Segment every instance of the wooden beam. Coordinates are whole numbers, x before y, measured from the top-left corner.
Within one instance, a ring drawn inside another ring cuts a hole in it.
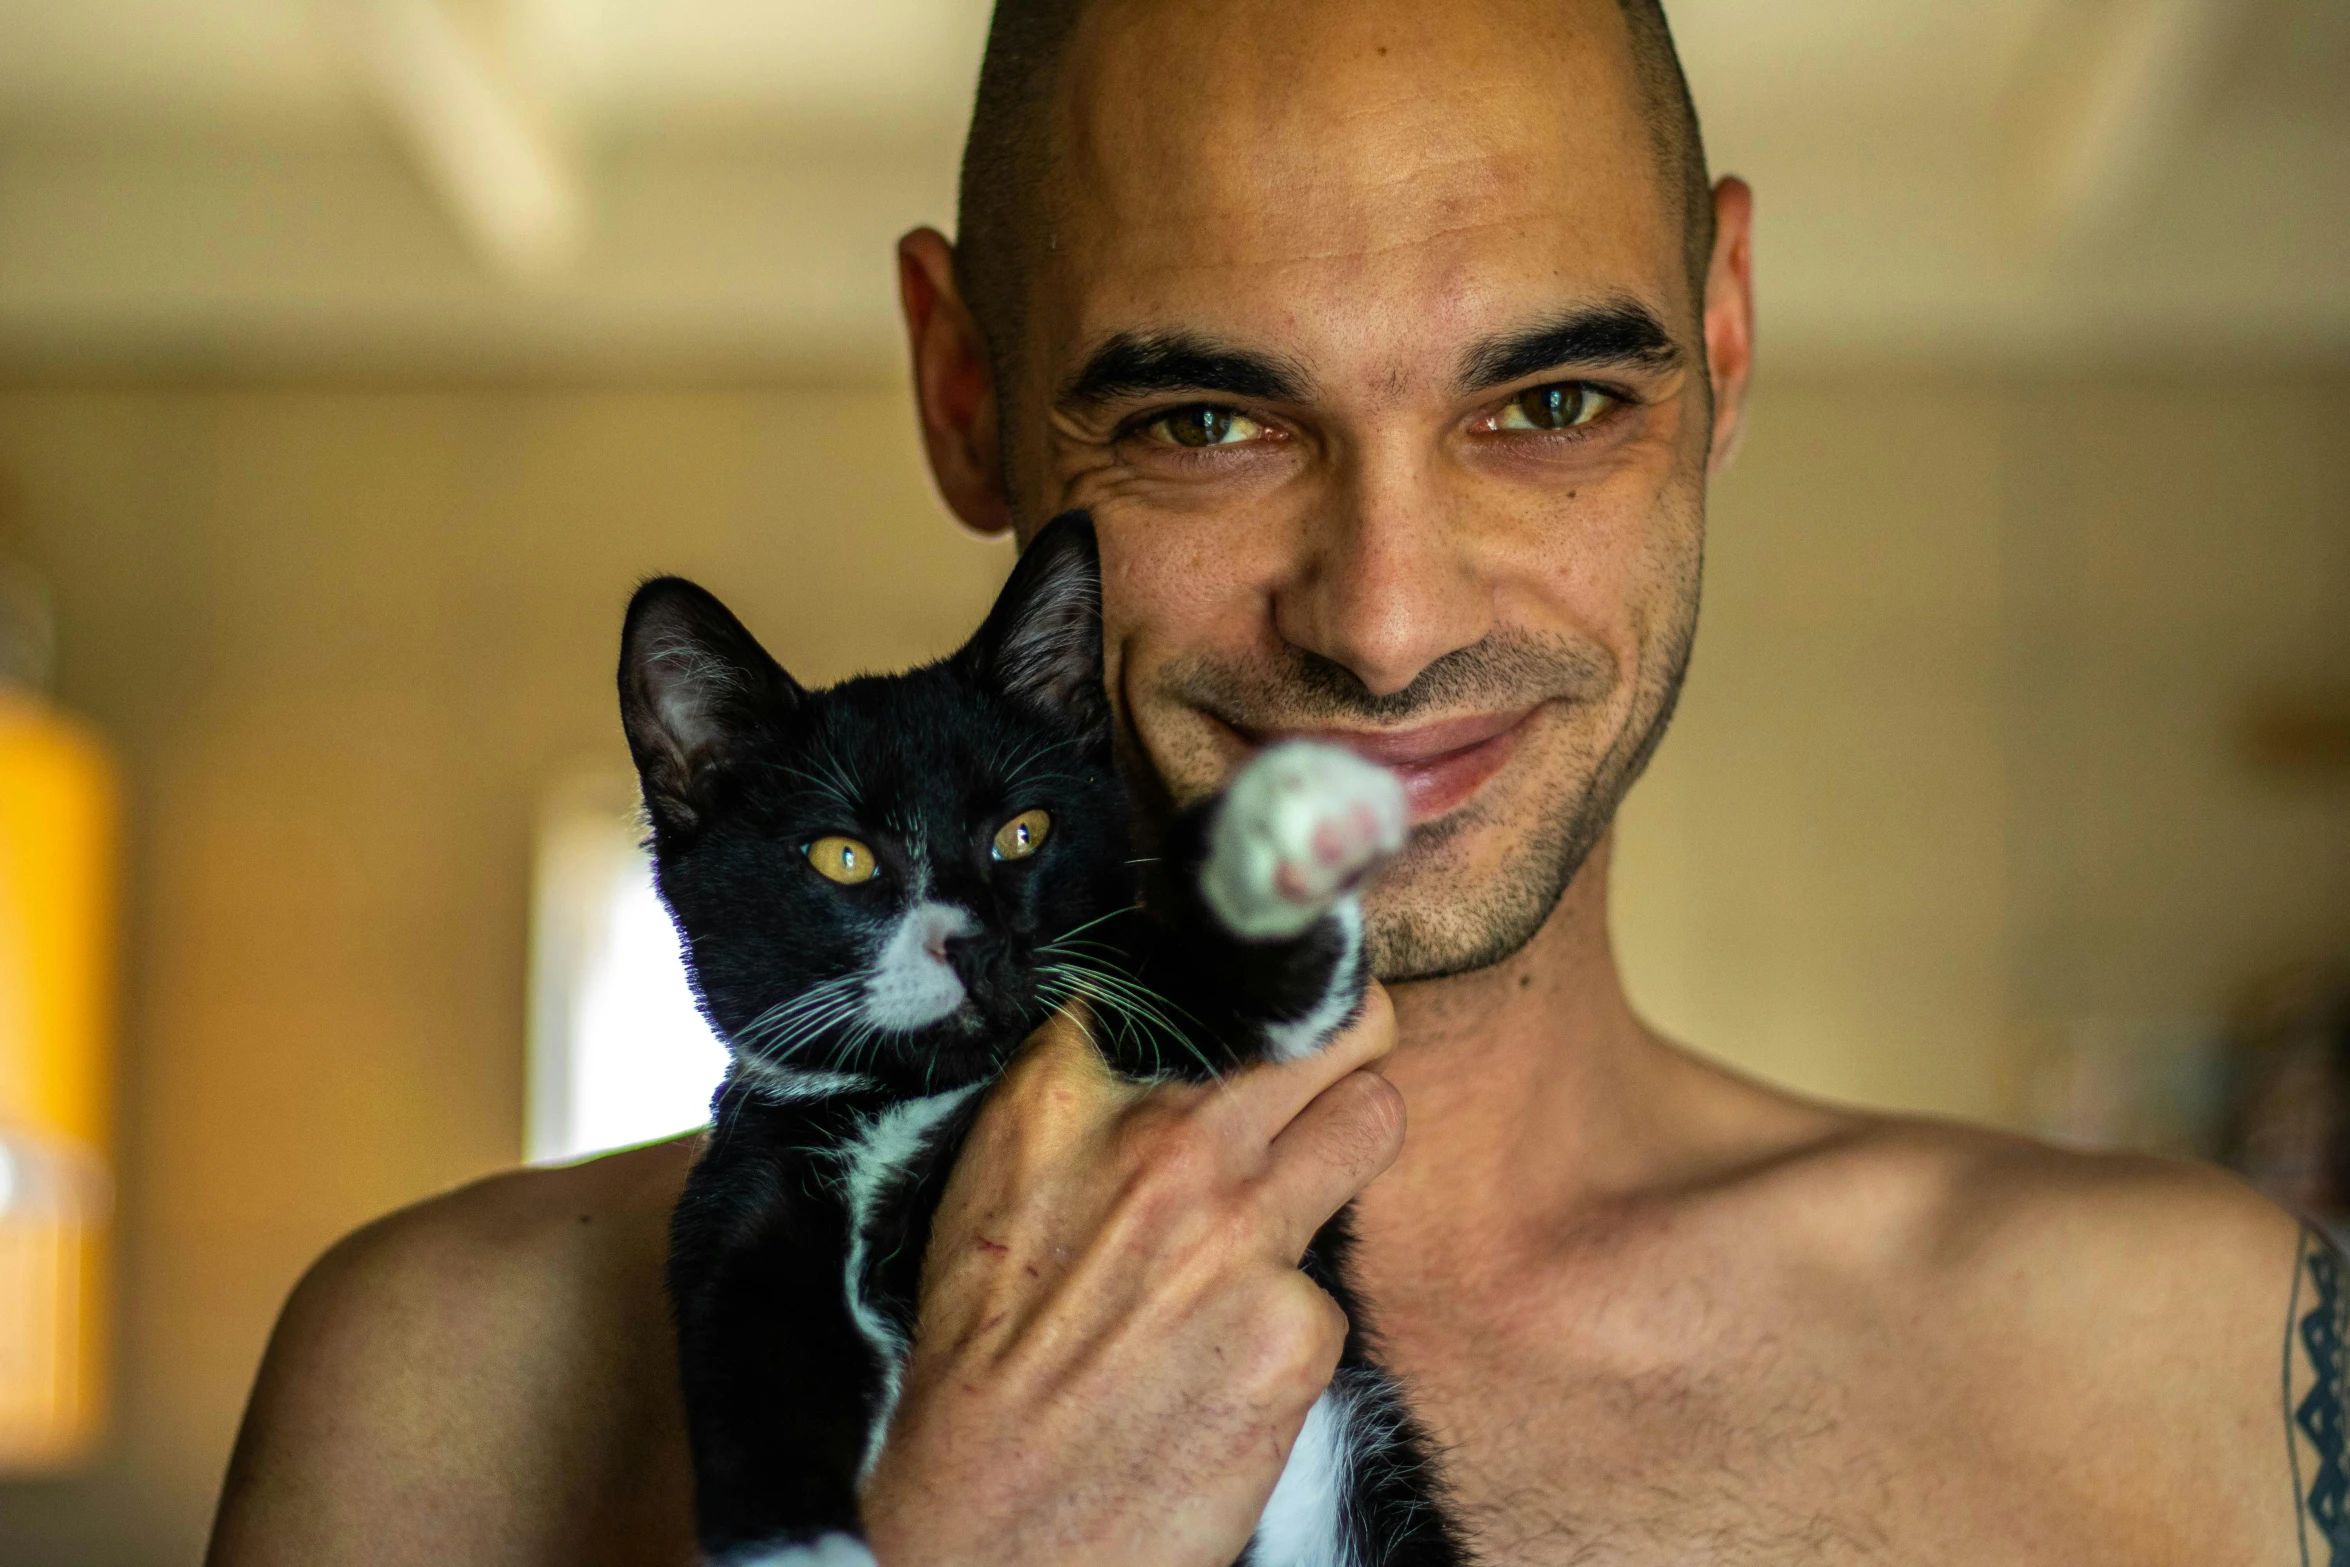
[[[2242,0],[2057,0],[2020,71],[2008,105],[2008,182],[2011,194],[2035,229],[2082,234],[2105,227],[2140,202],[2178,151],[2233,36]]]
[[[471,244],[487,263],[517,281],[539,280],[562,270],[576,257],[584,232],[587,204],[584,178],[546,108],[521,89],[486,29],[467,26],[444,0],[355,0],[350,32],[355,52],[387,117]]]

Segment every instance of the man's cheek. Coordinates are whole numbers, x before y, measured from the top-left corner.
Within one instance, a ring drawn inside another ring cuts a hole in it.
[[[1183,704],[1145,694],[1135,698],[1133,725],[1146,759],[1168,794],[1180,806],[1212,794],[1236,759],[1219,740],[1215,722]]]

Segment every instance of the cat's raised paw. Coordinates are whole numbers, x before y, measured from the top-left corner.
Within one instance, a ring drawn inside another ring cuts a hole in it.
[[[1272,941],[1300,935],[1405,842],[1408,820],[1403,788],[1390,772],[1341,748],[1308,741],[1290,741],[1267,748],[1244,766],[1234,778],[1212,822],[1201,891],[1210,908],[1236,935]]]

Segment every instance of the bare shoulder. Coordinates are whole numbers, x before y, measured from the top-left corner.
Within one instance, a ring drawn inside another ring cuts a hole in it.
[[[2079,1333],[2128,1352],[2249,1316],[2271,1330],[2280,1322],[2304,1230],[2300,1221],[2233,1175],[2205,1164],[2139,1155],[2074,1151],[1996,1131],[1935,1121],[1890,1118],[1865,1121],[1839,1152],[1899,1206],[1900,1232],[1920,1277],[1954,1306],[2011,1316],[2019,1302],[2030,1301],[2034,1322],[2060,1337]]]
[[[376,1221],[331,1248],[296,1287],[273,1334],[230,1467],[211,1557],[214,1567],[449,1561],[512,1563],[684,1560],[688,1483],[662,1274],[667,1218],[697,1149],[689,1138],[567,1167],[506,1172]]]
[[[1845,1189],[1869,1192],[1868,1261],[1858,1269],[1883,1299],[1933,1331],[1923,1362],[1938,1366],[1954,1418],[1971,1419],[2019,1474],[2031,1474],[2120,1529],[2143,1529],[2152,1560],[2192,1537],[2201,1562],[2295,1560],[2306,1484],[2294,1476],[2290,1321],[2313,1241],[2301,1222],[2230,1174],[2208,1166],[2149,1157],[2075,1152],[1996,1132],[1927,1121],[1867,1120],[1820,1152],[1823,1170]]]
[[[2080,1152],[1989,1129],[1924,1119],[1856,1116],[1808,1150],[1789,1179],[1823,1196],[1816,1211],[1836,1217],[1850,1263],[1883,1286],[1928,1297],[1953,1332],[1984,1334],[2020,1365],[2040,1350],[2089,1371],[2120,1358],[2142,1368],[2161,1358],[2175,1381],[2228,1375],[2207,1352],[2216,1335],[2236,1334],[2261,1341],[2271,1373],[2305,1230],[2300,1221],[2229,1173],[2207,1165],[2138,1155]]]

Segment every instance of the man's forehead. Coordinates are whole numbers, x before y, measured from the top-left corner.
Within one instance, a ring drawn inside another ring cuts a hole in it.
[[[1047,200],[1052,232],[1040,304],[1059,338],[1154,323],[1213,326],[1217,315],[1345,302],[1361,318],[1407,309],[1434,335],[1449,325],[1427,313],[1459,312],[1468,331],[1498,312],[1541,308],[1562,298],[1643,297],[1665,312],[1676,277],[1678,234],[1642,115],[1625,28],[1613,0],[1448,0],[1442,5],[1381,0],[1283,0],[1283,4],[1106,0],[1091,9],[1068,57],[1057,132],[1058,171]]]

